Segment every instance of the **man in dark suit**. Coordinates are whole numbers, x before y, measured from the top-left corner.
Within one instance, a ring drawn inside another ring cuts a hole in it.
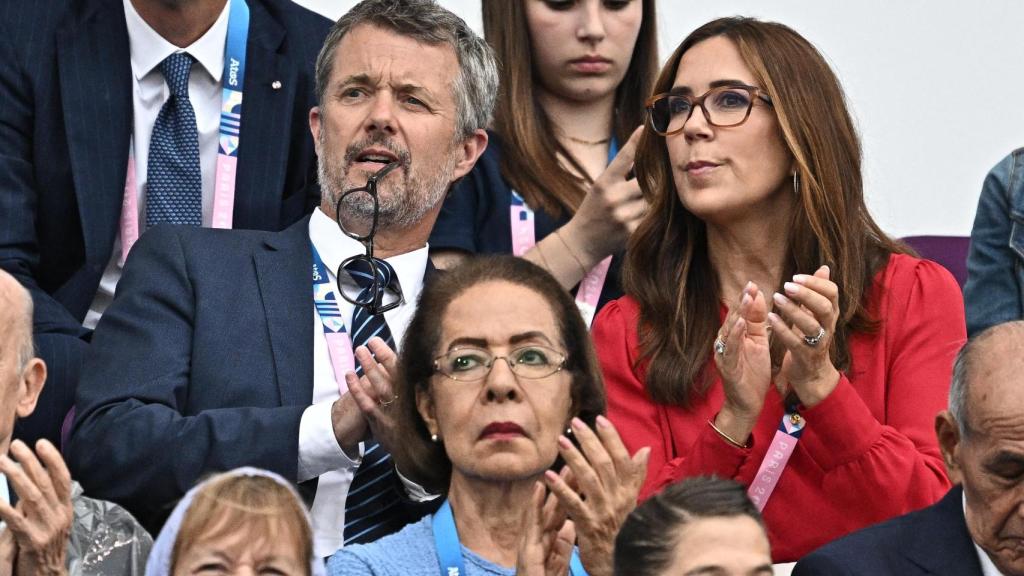
[[[401,342],[428,268],[426,241],[449,186],[470,170],[484,149],[498,78],[491,50],[460,19],[431,0],[366,0],[340,19],[329,35],[317,63],[318,106],[308,115],[319,159],[322,202],[312,216],[278,233],[225,231],[179,227],[154,227],[132,250],[114,301],[98,325],[77,397],[78,414],[69,448],[69,464],[89,492],[125,505],[152,530],[161,524],[171,505],[204,474],[245,465],[266,468],[298,482],[311,496],[316,550],[325,557],[346,542],[366,541],[403,525],[400,498],[377,490],[400,485],[386,456],[396,445],[385,408],[393,401],[385,374],[394,367],[393,345]],[[367,264],[365,245],[344,233],[366,235],[376,221],[373,245],[378,282],[351,259]],[[419,501],[427,497],[407,482],[407,495]],[[377,175],[376,201],[369,193],[368,177]],[[361,382],[351,370],[367,369]],[[371,429],[374,441],[362,443]],[[362,345],[377,353],[375,361]]]
[[[313,144],[306,127],[306,114],[314,102],[313,63],[331,22],[287,0],[247,0],[248,23],[237,36],[244,62],[242,119],[240,129],[229,116],[220,128],[224,90],[239,73],[227,39],[239,0],[6,0],[0,5],[0,265],[31,291],[35,304],[34,332],[37,348],[50,367],[50,380],[34,416],[19,422],[18,436],[29,441],[45,436],[56,444],[62,419],[70,407],[92,329],[109,302],[121,273],[125,246],[151,223],[177,219],[207,226],[279,230],[307,215],[319,200]],[[146,213],[158,203],[149,197],[162,178],[171,194],[182,193],[186,179],[194,193],[194,214]],[[180,102],[164,67],[173,58],[184,61]],[[221,134],[225,129],[237,171],[218,167]],[[238,192],[227,196],[214,223],[217,182],[226,178]],[[142,224],[126,234],[127,216]],[[172,131],[186,125],[187,133]]]
[[[956,485],[941,501],[930,507],[863,530],[825,546],[796,563],[794,576],[823,575],[887,575],[1024,576],[1024,384],[1024,321],[1016,321],[993,327],[972,338],[957,356],[951,387],[949,410],[936,417],[936,430],[949,476]],[[864,498],[886,498],[886,494],[865,494]]]

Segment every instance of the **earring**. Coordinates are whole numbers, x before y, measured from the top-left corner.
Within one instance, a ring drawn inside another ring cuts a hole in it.
[[[573,433],[571,426],[566,428],[566,436],[571,436]]]
[[[800,194],[800,185],[799,172],[795,171],[793,174],[793,189],[794,195],[799,196]]]
[[[433,443],[438,443],[439,439],[437,434],[431,434],[430,438]]]

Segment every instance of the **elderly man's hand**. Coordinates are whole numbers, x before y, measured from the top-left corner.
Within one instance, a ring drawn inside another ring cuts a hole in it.
[[[397,398],[393,386],[393,378],[397,371],[397,356],[384,340],[375,336],[368,343],[367,347],[360,347],[355,351],[356,359],[363,368],[363,377],[358,377],[353,373],[346,374],[346,380],[350,393],[368,423],[373,438],[391,454],[399,448],[393,404]]]
[[[0,455],[0,472],[6,476],[10,487],[20,498],[15,508],[0,500],[0,520],[6,522],[16,548],[15,574],[19,576],[49,576],[66,575],[66,550],[73,518],[70,474],[58,451],[50,442],[43,440],[37,444],[38,458],[24,442],[16,440],[11,444],[10,452],[17,460],[17,464],[6,455]]]

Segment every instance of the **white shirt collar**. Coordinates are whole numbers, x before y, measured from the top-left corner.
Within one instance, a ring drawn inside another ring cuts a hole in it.
[[[982,576],[1004,576],[994,564],[994,563],[986,552],[976,543],[972,539],[972,543],[978,556],[982,571]],[[967,510],[966,497],[965,492],[962,496],[962,502],[965,515]]]
[[[340,229],[337,223],[317,208],[312,214],[309,225],[311,241],[316,248],[329,272],[333,276],[344,259],[355,255],[364,254],[365,250],[362,244],[344,234]],[[428,259],[428,244],[421,248],[384,259],[394,268],[403,292],[406,296],[406,303],[416,305],[408,300],[412,294],[418,296],[421,290]]]
[[[175,52],[188,52],[216,82],[220,82],[223,71],[230,7],[230,0],[226,2],[219,17],[206,33],[188,47],[182,49],[172,44],[161,36],[143,20],[132,4],[131,0],[123,0],[129,38],[131,65],[136,80],[140,81],[154,70],[165,59]]]

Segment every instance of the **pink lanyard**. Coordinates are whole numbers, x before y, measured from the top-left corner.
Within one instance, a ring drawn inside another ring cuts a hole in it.
[[[222,150],[218,153],[215,186],[213,211],[211,227],[227,229],[231,228],[233,223],[233,209],[235,190],[237,156],[224,154]],[[122,248],[120,264],[123,265],[131,248],[140,236],[140,216],[139,212],[135,161],[134,154],[130,152],[128,162],[120,225]]]
[[[346,374],[355,370],[355,365],[352,344],[339,308],[337,297],[332,287],[328,270],[316,248],[311,241],[313,261],[313,291],[315,308],[321,322],[330,360],[339,392],[339,396],[343,396],[347,391]]]
[[[757,473],[748,490],[747,494],[759,511],[763,511],[777,484],[794,450],[806,424],[805,420],[793,409],[788,408],[783,417]]]
[[[575,300],[578,308],[588,328],[592,323],[597,310],[597,306],[611,264],[612,256],[608,256],[601,261],[585,274],[579,285]],[[533,211],[519,194],[513,189],[510,212],[513,254],[520,257],[536,244],[535,235],[535,215]]]
[[[597,264],[585,274],[579,285],[575,300],[588,329],[592,324],[612,260],[612,256],[608,256]],[[521,195],[513,190],[511,194],[510,217],[513,254],[518,257],[522,256],[536,244],[535,233],[535,215],[533,211],[525,202]],[[616,155],[618,151],[617,141],[613,138],[609,146],[608,159],[609,164]]]

